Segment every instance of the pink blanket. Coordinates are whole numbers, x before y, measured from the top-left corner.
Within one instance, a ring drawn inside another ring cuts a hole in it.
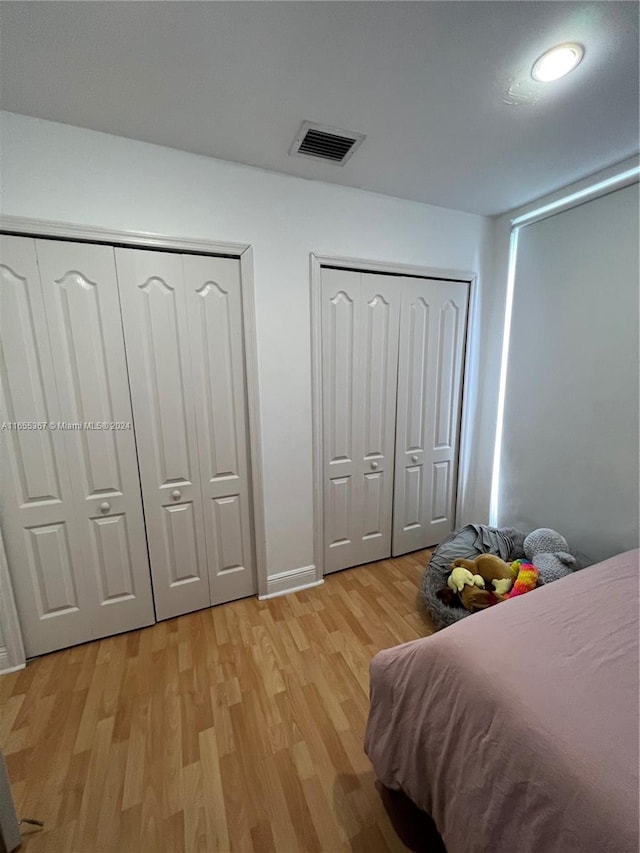
[[[640,551],[630,551],[470,617],[432,636],[383,651],[371,663],[371,706],[364,746],[382,783],[390,788],[403,790],[417,805],[432,815],[450,853],[639,853],[639,763],[638,604]]]

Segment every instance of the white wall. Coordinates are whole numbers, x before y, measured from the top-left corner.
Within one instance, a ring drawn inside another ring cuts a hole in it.
[[[611,232],[610,214],[596,209],[591,226],[609,254],[609,268],[586,286],[585,279],[596,267],[586,260],[584,249],[595,240],[585,232],[565,259],[572,274],[555,282],[558,299],[547,291],[548,273],[544,271],[545,250],[534,252],[541,266],[533,277],[516,276],[512,338],[528,342],[528,357],[509,364],[499,507],[495,522],[526,527],[549,526],[560,528],[572,544],[599,559],[637,544],[638,444],[637,380],[638,350],[638,231],[631,218],[623,216],[626,228]],[[486,447],[495,431],[511,220],[637,165],[636,157],[502,216],[494,222],[494,254],[491,272],[485,279],[484,296],[496,309],[483,314],[479,335],[486,342],[478,391],[486,417],[479,419],[477,445]],[[531,372],[544,365],[545,330],[548,326],[558,338],[548,345],[565,344],[568,353],[565,365],[559,357],[535,381],[550,380],[556,401],[546,399],[543,407],[556,406],[558,432],[570,433],[564,414],[585,409],[593,414],[574,422],[565,466],[562,451],[553,461],[536,437],[540,434],[543,401],[524,394],[524,385],[533,383]],[[594,363],[593,383],[573,382],[576,352]],[[532,453],[538,461],[535,482],[549,469],[546,493],[532,494],[532,469],[525,466],[524,453],[528,464]],[[599,375],[612,361],[623,360],[608,383]],[[587,225],[580,218],[588,213],[589,204],[575,209],[578,232]],[[606,442],[607,407],[612,430],[624,439]],[[559,216],[547,221],[549,231],[560,236]],[[560,489],[555,473],[567,470],[566,489]],[[533,339],[526,339],[526,319],[530,314]],[[637,196],[630,209],[637,220]],[[616,196],[607,197],[617,210]],[[616,303],[626,306],[616,314]],[[616,409],[610,396],[619,398]],[[538,294],[540,279],[546,285]],[[585,337],[585,323],[592,331]],[[483,488],[490,481],[483,475]]]
[[[116,229],[154,232],[171,236],[251,243],[254,250],[268,573],[273,574],[313,564],[309,269],[309,252],[480,272],[478,300],[485,310],[494,310],[483,300],[484,274],[491,247],[492,225],[486,218],[376,194],[299,179],[86,130],[2,112],[0,118],[2,214]],[[465,481],[463,518],[487,521],[488,475],[493,437],[489,428],[484,447],[471,446]],[[482,351],[476,338],[477,353],[466,393],[474,395]],[[472,435],[480,434],[474,421]],[[488,416],[479,410],[476,418]]]
[[[520,229],[518,243],[503,432],[499,522],[524,528],[552,527],[561,531],[571,543],[598,560],[638,546],[639,403],[638,336],[639,245],[638,190],[637,183]]]

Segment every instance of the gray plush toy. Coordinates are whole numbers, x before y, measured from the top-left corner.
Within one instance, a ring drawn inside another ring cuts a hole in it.
[[[539,570],[539,586],[559,579],[564,576],[571,574],[574,568],[577,568],[575,558],[569,553],[568,544],[562,535],[552,529],[540,528],[531,532],[524,540],[524,551],[527,558]]]

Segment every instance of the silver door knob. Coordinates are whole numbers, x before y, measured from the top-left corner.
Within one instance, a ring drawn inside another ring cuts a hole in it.
[[[106,501],[101,503],[99,508],[101,512],[105,513],[109,512],[110,508],[110,503]]]
[[[417,463],[418,461],[418,457],[417,455],[413,455],[412,457],[412,461],[413,463]]]
[[[181,495],[181,491],[177,489],[175,489],[171,494],[172,500],[176,500],[180,499]]]
[[[375,461],[371,461],[371,468],[373,469],[377,469],[378,467],[378,462],[374,460]]]

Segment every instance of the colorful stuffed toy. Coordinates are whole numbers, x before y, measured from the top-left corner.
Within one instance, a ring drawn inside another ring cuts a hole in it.
[[[513,586],[506,598],[512,598],[516,596],[521,595],[535,588],[538,582],[539,573],[537,568],[531,563],[525,560],[520,559],[515,561],[511,565],[511,571],[515,579]]]
[[[450,606],[457,598],[464,608],[470,612],[481,610],[505,600],[525,593],[536,587],[538,580],[538,570],[531,562],[521,559],[509,564],[492,554],[482,554],[472,560],[459,558],[453,561],[451,574],[447,582],[448,589],[439,590],[438,597]]]

